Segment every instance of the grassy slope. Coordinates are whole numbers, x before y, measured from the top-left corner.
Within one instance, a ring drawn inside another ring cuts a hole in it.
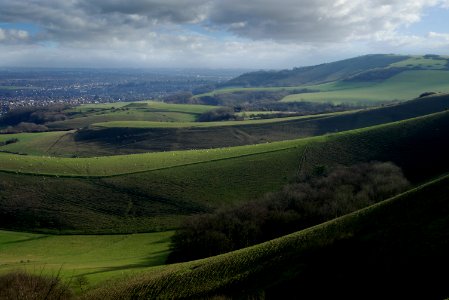
[[[2,146],[0,146],[0,151],[18,153],[22,154],[37,155],[45,155],[49,153],[58,141],[66,135],[72,133],[65,131],[57,131],[55,132],[29,133],[7,134],[0,134],[0,142],[6,141],[10,139],[18,139],[18,142]]]
[[[164,169],[180,166],[190,165],[205,162],[216,161],[244,156],[283,150],[293,148],[304,142],[301,141],[286,141],[284,142],[218,149],[163,152],[140,154],[112,156],[85,158],[66,158],[35,156],[21,156],[13,154],[5,153],[0,154],[1,160],[0,170],[14,173],[35,174],[59,176],[72,177],[98,177],[124,175],[134,173]]]
[[[253,120],[241,121],[226,121],[204,122],[166,122],[140,121],[109,121],[100,123],[92,124],[95,127],[114,128],[112,127],[127,128],[188,128],[197,127],[201,128],[218,127],[238,126],[241,125],[246,126],[264,124],[268,124],[292,121],[297,120],[313,119],[338,115],[342,114],[346,114],[348,112],[330,113],[325,114],[301,116],[280,118],[266,119]]]
[[[124,102],[101,104],[96,104],[82,105],[65,111],[70,114],[70,118],[66,120],[45,124],[50,128],[56,130],[62,130],[85,127],[95,123],[110,121],[143,121],[166,122],[191,122],[195,121],[198,115],[215,108],[214,106],[177,104],[170,104],[152,101],[143,101],[131,103]]]
[[[444,59],[440,59],[428,58],[421,56],[411,56],[411,57],[405,60],[391,64],[392,67],[409,67],[427,69],[442,69],[446,68],[447,62],[448,57],[444,57]]]
[[[349,164],[370,160],[393,161],[404,169],[406,176],[415,183],[424,181],[449,169],[449,162],[446,158],[449,148],[447,137],[449,126],[449,111],[407,121],[321,137],[254,146],[219,150],[208,153],[209,157],[204,157],[198,152],[163,153],[131,156],[140,169],[141,162],[160,169],[150,171],[103,178],[67,178],[43,176],[30,176],[0,172],[0,226],[4,228],[82,232],[125,232],[159,230],[176,227],[183,216],[254,198],[279,188],[294,177],[299,167],[306,173],[317,165]],[[72,159],[67,162],[92,162],[91,166],[81,164],[70,170],[57,159],[41,159],[46,163],[34,170],[61,174],[66,170],[73,174],[87,174],[86,167],[100,174],[120,171],[120,163],[135,170],[129,163],[129,156],[82,160]],[[193,158],[199,159],[198,163],[192,163]],[[30,166],[21,164],[25,171]],[[117,170],[106,168],[116,165]],[[154,161],[146,160],[151,157],[158,159]],[[227,159],[213,160],[219,156]],[[118,159],[115,163],[108,159]],[[165,155],[167,160],[159,159]]]
[[[63,156],[69,153],[84,157],[103,155],[125,154],[154,151],[161,151],[216,148],[263,143],[321,135],[331,132],[343,131],[406,119],[443,110],[448,107],[449,95],[442,95],[406,102],[396,106],[390,106],[377,109],[343,113],[329,114],[301,117],[282,118],[269,120],[260,120],[237,122],[185,123],[175,123],[127,122],[118,124],[112,121],[108,126],[128,126],[126,127],[99,127],[87,129],[64,136],[52,149],[52,153]],[[129,128],[129,126],[144,126],[141,128]],[[145,126],[156,126],[156,127],[145,128]],[[173,125],[177,128],[169,128]],[[182,127],[186,125],[192,127]]]
[[[313,84],[334,81],[343,79],[349,76],[357,74],[368,69],[387,67],[392,63],[399,62],[408,58],[408,56],[388,55],[366,55],[358,57],[340,61],[314,66],[300,68],[296,68],[292,70],[272,71],[262,71],[244,74],[223,84],[222,86],[240,87],[251,86],[295,86],[307,84]]]
[[[300,117],[295,117],[237,122],[209,122],[203,123],[132,121],[102,123],[102,127],[94,127],[77,131],[8,135],[0,135],[0,141],[18,137],[19,142],[4,146],[0,146],[0,151],[6,151],[24,154],[70,157],[76,156],[83,157],[139,153],[153,151],[162,151],[217,148],[262,143],[320,135],[331,132],[341,131],[370,126],[378,124],[400,120],[443,110],[448,106],[448,95],[443,95],[407,102],[395,107],[385,107],[375,110],[329,114]],[[339,89],[339,84],[328,84],[322,88]],[[158,106],[168,106],[172,109],[178,109],[176,105],[157,103]],[[196,106],[191,109],[188,104],[186,109],[198,110]],[[143,104],[147,107],[148,103],[139,103],[139,108]],[[209,109],[208,105],[201,109]],[[78,120],[83,118],[76,118],[72,120]]]
[[[444,92],[449,92],[449,71],[427,70],[420,70],[418,71],[406,71],[381,82],[374,82],[371,86],[367,86],[358,87],[358,85],[351,82],[347,83],[343,82],[338,84],[338,89],[316,93],[311,93],[295,94],[287,96],[281,101],[285,102],[305,101],[318,102],[331,102],[335,104],[346,103],[352,104],[377,103],[394,100],[404,100],[416,97],[422,93],[427,91]]]
[[[57,273],[61,268],[61,274],[64,279],[84,275],[91,284],[113,276],[127,274],[148,267],[164,264],[169,251],[171,232],[150,233],[125,235],[100,235],[82,236],[76,235],[60,236],[4,231],[0,231],[0,274],[19,269],[25,269],[32,272]]]
[[[151,269],[126,280],[118,281],[90,293],[89,298],[111,298],[130,299],[138,297],[161,298],[195,298],[219,295],[236,296],[246,295],[277,299],[294,296],[300,298],[367,298],[371,299],[388,298],[412,298],[441,299],[449,296],[449,289],[443,275],[449,266],[447,254],[449,250],[449,203],[447,199],[449,180],[446,176],[381,203],[317,226],[255,246],[207,259]]]
[[[249,73],[236,78],[237,82],[246,76],[255,80],[256,87],[243,87],[245,84],[240,85],[241,87],[230,87],[219,89],[209,93],[194,96],[197,98],[205,96],[212,96],[216,94],[257,91],[292,91],[306,88],[310,90],[319,91],[315,93],[303,93],[286,96],[283,100],[287,102],[300,101],[327,102],[366,105],[371,105],[394,100],[404,100],[412,98],[426,91],[448,91],[447,79],[449,75],[447,68],[448,57],[443,57],[439,59],[420,56],[410,56],[408,57],[397,57],[399,61],[393,61],[379,69],[379,65],[370,65],[368,59],[363,65],[364,57],[356,58],[362,62],[363,68],[357,63],[347,66],[348,62],[352,64],[352,60],[336,62],[340,67],[334,75],[333,63],[306,68],[310,74],[293,86],[282,85],[276,76],[268,76],[269,72]],[[365,72],[385,69],[392,68],[402,68],[408,71],[385,80],[353,81],[345,81],[344,79]],[[314,82],[312,74],[317,71],[324,71],[328,72],[326,76],[331,76],[332,80],[325,80],[324,83]],[[282,71],[277,74],[287,77],[285,83],[295,79],[294,71]],[[346,73],[346,67],[355,72]],[[262,77],[262,81],[258,82],[257,77]]]

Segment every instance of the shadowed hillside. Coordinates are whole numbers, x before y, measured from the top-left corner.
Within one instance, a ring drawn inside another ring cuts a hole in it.
[[[449,290],[445,278],[441,276],[449,266],[447,254],[449,250],[449,202],[447,198],[449,180],[447,176],[376,205],[308,229],[255,246],[207,259],[163,267],[139,274],[127,280],[92,292],[88,297],[131,299],[137,297],[166,298],[193,298],[219,296],[231,296],[276,299],[293,296],[306,299],[340,298],[351,299],[420,299],[442,299],[449,296]]]
[[[109,123],[104,123],[105,127],[94,127],[67,134],[54,145],[52,149],[56,154],[74,153],[80,156],[109,155],[137,153],[151,151],[164,151],[228,147],[277,141],[314,136],[360,128],[402,120],[445,110],[449,107],[449,95],[438,95],[409,101],[395,106],[390,106],[350,113],[322,115],[293,119],[278,119],[263,123],[256,122],[252,123],[239,122],[233,122],[231,127],[225,122],[214,122],[210,127],[206,126],[198,127],[180,124],[179,128],[171,128],[171,123],[167,127],[157,128],[151,127],[153,123],[149,123],[149,128],[141,127],[142,122],[125,122],[121,125],[107,127]]]
[[[449,112],[443,112],[406,121],[308,139],[264,145],[249,146],[231,155],[233,148],[222,150],[232,156],[216,156],[222,152],[212,152],[207,160],[190,163],[188,154],[176,165],[170,165],[169,157],[173,157],[175,153],[169,152],[158,157],[162,164],[151,171],[132,173],[133,164],[139,162],[140,156],[121,157],[117,162],[127,165],[126,159],[131,159],[128,167],[130,174],[102,177],[97,175],[89,178],[89,170],[95,172],[97,163],[112,163],[107,160],[91,159],[87,165],[77,159],[66,159],[60,162],[41,157],[42,167],[34,171],[35,175],[23,175],[0,172],[1,227],[32,230],[58,230],[80,232],[126,232],[160,230],[176,227],[184,215],[212,210],[221,206],[253,199],[267,192],[277,190],[294,178],[299,170],[307,172],[318,166],[339,164],[348,165],[365,161],[391,161],[403,169],[406,177],[414,183],[422,182],[449,170],[449,162],[446,158],[449,148],[448,134],[449,126]],[[30,158],[26,156],[11,156],[11,168]],[[78,173],[77,178],[62,175],[68,170]],[[54,176],[38,175],[40,170],[45,173],[57,171]],[[21,166],[30,168],[32,161]]]
[[[228,86],[235,87],[249,87],[272,86],[295,86],[309,84],[315,84],[345,79],[366,70],[386,67],[393,63],[399,62],[407,59],[409,56],[389,55],[378,54],[376,55],[368,55],[349,59],[315,66],[296,68],[291,70],[273,71],[263,71],[247,73],[229,81],[222,85],[224,87]]]

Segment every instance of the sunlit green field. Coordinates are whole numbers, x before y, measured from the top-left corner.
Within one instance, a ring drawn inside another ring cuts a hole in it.
[[[83,158],[68,158],[44,156],[36,156],[28,155],[24,156],[6,153],[0,153],[0,170],[16,173],[31,174],[41,174],[59,176],[113,176],[165,169],[179,166],[194,165],[199,163],[219,161],[233,158],[280,151],[300,147],[312,142],[325,141],[331,137],[337,135],[347,136],[359,132],[369,131],[378,128],[392,126],[406,122],[410,123],[417,119],[426,117],[419,117],[413,119],[385,124],[333,134],[293,140],[243,146],[223,148],[196,150],[163,152]]]
[[[118,275],[128,274],[152,266],[164,264],[169,251],[171,232],[166,232],[120,235],[50,235],[5,231],[0,231],[0,273],[4,273],[12,270],[23,269],[36,273],[55,274],[60,271],[62,276],[66,279],[83,275],[90,284]]]
[[[442,69],[446,68],[447,60],[440,59],[442,60],[432,58],[428,58],[421,56],[413,56],[408,59],[398,62],[391,64],[392,67],[416,67],[424,69]]]
[[[201,113],[218,108],[214,106],[200,105],[176,104],[171,104],[153,101],[142,101],[138,102],[124,102],[97,104],[88,104],[75,107],[65,111],[70,117],[63,121],[52,122],[45,125],[50,128],[63,130],[68,129],[86,127],[94,123],[113,121],[142,121],[165,122],[194,122]]]
[[[0,146],[0,151],[4,151],[23,154],[24,153],[32,155],[44,155],[50,151],[55,143],[66,134],[70,133],[70,131],[56,131],[54,132],[26,133],[10,134],[0,134],[0,143],[5,142],[12,139],[17,139],[17,141],[13,143],[6,145]]]
[[[177,128],[200,127],[206,128],[207,127],[216,127],[235,126],[246,125],[271,124],[299,120],[303,120],[314,119],[333,116],[355,112],[357,110],[350,110],[352,111],[341,112],[322,114],[302,116],[265,119],[253,120],[231,121],[200,122],[164,122],[142,121],[110,121],[91,124],[96,127],[116,127],[139,128]],[[254,112],[247,112],[248,114],[252,114]],[[261,115],[263,112],[259,112]]]
[[[126,155],[110,156],[86,158],[67,158],[43,156],[34,156],[30,155],[24,156],[6,153],[0,153],[0,170],[13,172],[33,174],[33,173],[42,174],[64,176],[107,176],[132,173],[169,168],[182,165],[189,165],[204,162],[221,160],[230,158],[282,150],[295,147],[303,143],[302,139],[297,141],[289,141],[225,148],[202,150],[176,151]]]
[[[429,91],[440,92],[449,92],[449,71],[444,71],[428,70],[426,71],[406,71],[379,83],[374,82],[369,85],[349,82],[340,82],[335,84],[331,84],[316,86],[322,92],[295,94],[286,96],[282,101],[285,102],[308,101],[315,102],[330,102],[336,104],[373,104],[395,100],[406,100],[418,97],[421,93]]]

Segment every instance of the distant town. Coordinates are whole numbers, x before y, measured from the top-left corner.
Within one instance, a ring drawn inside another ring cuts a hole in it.
[[[63,104],[76,105],[92,103],[100,103],[126,101],[134,101],[150,99],[161,99],[171,94],[186,91],[190,92],[199,89],[205,89],[216,84],[230,79],[244,72],[246,70],[173,69],[156,69],[152,70],[136,69],[42,69],[7,68],[9,69],[0,69],[0,115],[17,108],[33,106],[46,106],[54,104]]]

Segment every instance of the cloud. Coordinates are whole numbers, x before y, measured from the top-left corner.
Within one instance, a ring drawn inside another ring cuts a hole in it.
[[[258,40],[270,39],[277,41],[316,42],[333,42],[370,36],[377,32],[394,30],[400,26],[408,25],[419,20],[424,8],[433,5],[445,5],[448,1],[428,0],[404,1],[400,0],[311,0],[191,0],[187,2],[180,0],[70,0],[66,1],[48,0],[37,1],[27,0],[0,0],[0,22],[31,22],[37,24],[42,30],[41,39],[54,39],[60,41],[85,40],[104,40],[116,38],[135,39],[144,32],[164,30],[164,26],[181,26],[185,24],[197,24],[218,30],[226,30],[240,37]]]
[[[366,38],[378,32],[395,30],[399,27],[419,21],[423,8],[437,4],[435,0],[422,0],[410,1],[394,0],[390,1],[382,0],[317,0],[313,1],[305,0],[249,0],[245,1],[235,0],[222,0],[216,2],[210,14],[211,23],[223,26],[240,36],[255,39],[270,39],[280,41],[315,42],[331,42],[362,38]]]
[[[431,38],[433,38],[441,40],[448,42],[449,42],[449,34],[447,33],[441,33],[433,32],[429,32],[428,36]]]
[[[191,0],[38,0],[0,0],[0,35],[0,59],[9,63],[31,63],[33,58],[40,63],[116,65],[149,65],[216,66],[225,67],[231,65],[249,67],[280,67],[310,64],[332,58],[336,59],[370,52],[399,52],[432,40],[429,44],[439,48],[446,40],[435,35],[417,37],[398,34],[399,29],[419,21],[425,9],[432,6],[448,6],[449,0],[418,0],[410,1],[388,0]],[[14,28],[14,24],[27,24],[34,29]]]
[[[10,29],[6,29],[0,28],[0,43],[4,44],[7,43],[14,43],[28,41],[29,39],[29,33],[26,31],[22,30]]]

